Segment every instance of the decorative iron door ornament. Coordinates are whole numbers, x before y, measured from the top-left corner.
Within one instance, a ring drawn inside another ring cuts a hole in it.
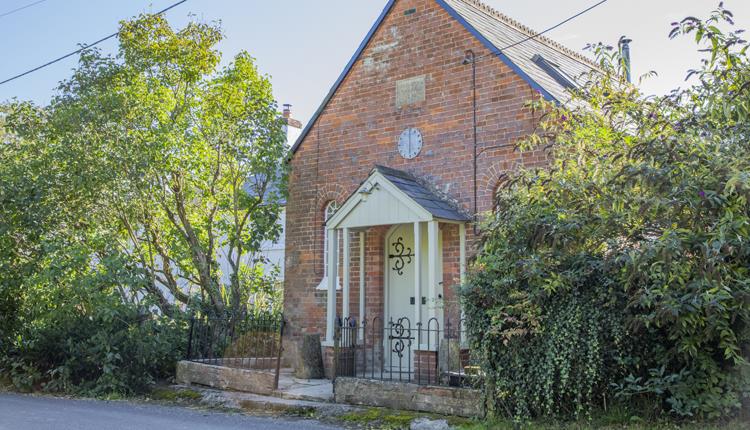
[[[414,255],[411,248],[408,248],[405,246],[403,237],[399,237],[395,242],[391,244],[394,248],[396,254],[390,254],[388,259],[396,259],[396,260],[392,269],[396,271],[399,275],[403,275],[403,270],[406,264],[411,264]]]
[[[392,347],[392,352],[398,355],[399,359],[403,359],[403,353],[407,348],[411,351],[412,340],[414,339],[411,334],[410,321],[407,317],[401,317],[396,322],[390,321],[390,333],[389,337]]]

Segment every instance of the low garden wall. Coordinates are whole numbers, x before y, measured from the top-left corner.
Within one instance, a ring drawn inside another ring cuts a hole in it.
[[[386,381],[341,377],[337,377],[334,383],[334,394],[336,402],[357,405],[374,406],[460,416],[465,417],[481,417],[483,413],[481,391],[463,388],[428,386],[392,381]]]
[[[271,395],[275,389],[275,375],[273,371],[269,371],[250,369],[219,366],[190,361],[180,361],[177,365],[176,379],[178,383],[187,385],[194,384],[206,386],[214,388],[247,392],[264,395]]]

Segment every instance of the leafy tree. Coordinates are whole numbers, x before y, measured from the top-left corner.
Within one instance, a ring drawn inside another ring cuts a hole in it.
[[[662,97],[646,97],[620,77],[621,58],[603,45],[595,45],[604,72],[591,75],[591,82],[575,95],[578,103],[560,107],[540,102],[536,106],[545,114],[538,131],[520,147],[545,146],[553,160],[550,168],[513,174],[498,200],[498,214],[488,224],[469,285],[463,290],[473,345],[484,362],[490,381],[488,393],[497,412],[515,416],[547,415],[581,416],[615,401],[649,414],[667,411],[677,416],[712,417],[732,415],[750,394],[750,241],[750,63],[741,31],[721,32],[722,24],[731,24],[732,14],[721,6],[705,21],[690,17],[674,25],[671,36],[691,35],[707,55],[700,67],[689,72],[697,84]]]
[[[162,16],[145,15],[121,25],[119,54],[113,58],[94,50],[85,51],[72,78],[62,83],[50,107],[40,110],[24,105],[15,106],[16,127],[28,138],[61,149],[55,155],[78,180],[84,197],[97,203],[89,213],[89,222],[108,237],[96,246],[98,258],[107,259],[113,255],[126,256],[146,273],[143,288],[123,290],[135,301],[145,293],[167,314],[174,312],[172,302],[187,304],[196,292],[210,311],[218,315],[244,313],[252,284],[242,283],[239,274],[242,265],[259,266],[262,241],[276,238],[280,232],[277,224],[286,176],[284,169],[285,142],[269,79],[259,74],[252,58],[243,51],[228,67],[218,70],[220,56],[216,48],[223,36],[216,25],[192,23],[180,31],[174,31]],[[218,259],[225,254],[230,264],[229,285],[222,285]],[[21,127],[31,114],[38,114],[40,127]]]
[[[279,233],[278,220],[286,182],[284,137],[268,77],[260,75],[252,58],[243,51],[225,68],[219,68],[220,56],[216,48],[222,37],[219,26],[193,23],[176,32],[160,16],[145,15],[121,24],[119,54],[110,57],[92,49],[84,51],[71,78],[62,82],[50,106],[39,107],[27,102],[13,102],[0,110],[0,375],[9,375],[16,387],[97,394],[144,391],[155,379],[168,377],[184,351],[187,322],[183,309],[198,310],[211,315],[243,317],[252,293],[277,297],[276,271],[264,272],[260,250],[262,241],[275,239]],[[230,260],[229,284],[222,283],[218,260],[226,255]]]

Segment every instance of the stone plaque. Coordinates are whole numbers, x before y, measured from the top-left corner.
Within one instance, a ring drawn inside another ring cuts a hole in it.
[[[402,107],[418,103],[425,100],[425,75],[418,76],[402,80],[396,82],[396,108],[400,109]]]

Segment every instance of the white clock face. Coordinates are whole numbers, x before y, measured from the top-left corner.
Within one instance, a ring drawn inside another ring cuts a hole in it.
[[[408,128],[401,133],[398,144],[398,149],[401,156],[406,159],[414,159],[420,152],[423,145],[423,141],[421,133],[417,128]]]

